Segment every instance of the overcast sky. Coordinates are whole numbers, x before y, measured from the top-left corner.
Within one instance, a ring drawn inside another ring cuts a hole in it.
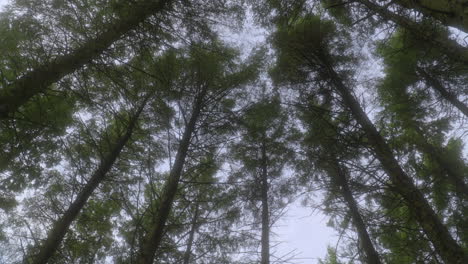
[[[282,242],[271,252],[276,252],[276,257],[280,257],[293,251],[294,258],[290,263],[314,264],[318,263],[318,258],[323,258],[326,254],[327,245],[335,246],[337,235],[336,231],[326,226],[328,218],[319,212],[312,213],[312,209],[304,209],[298,202],[293,204],[285,215],[276,225],[272,231],[278,235],[272,238],[272,245],[276,242]],[[264,40],[263,32],[257,28],[254,29],[252,25],[238,34],[236,38],[242,42],[248,40],[247,46],[254,45]],[[9,2],[8,0],[0,0],[0,8]]]

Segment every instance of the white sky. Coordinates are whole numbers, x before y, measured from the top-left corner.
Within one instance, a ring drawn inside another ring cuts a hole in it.
[[[318,263],[318,258],[324,258],[327,251],[327,245],[335,245],[337,238],[337,234],[335,230],[326,226],[328,219],[325,215],[317,211],[312,214],[312,210],[303,208],[298,201],[292,205],[282,219],[276,225],[272,231],[277,235],[272,237],[272,243],[281,242],[276,248],[272,249],[272,252],[275,252],[276,257],[281,257],[293,251],[292,255],[295,257],[287,263],[308,264],[314,264]],[[265,36],[257,29],[249,26],[236,36],[237,40],[249,40],[250,43],[243,43],[242,48],[246,46],[254,45],[264,40]],[[10,1],[8,0],[0,0],[0,9]],[[271,263],[275,263],[273,257]]]

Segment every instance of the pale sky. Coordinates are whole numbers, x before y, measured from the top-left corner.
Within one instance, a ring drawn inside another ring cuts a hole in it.
[[[337,234],[335,230],[326,226],[328,217],[317,211],[312,214],[312,210],[303,208],[297,201],[289,209],[282,219],[276,225],[272,231],[277,235],[272,237],[272,244],[276,242],[282,242],[275,248],[271,250],[276,253],[276,257],[280,257],[294,251],[292,255],[296,256],[288,263],[307,264],[314,264],[318,263],[318,258],[324,258],[327,250],[327,245],[335,245],[337,238]],[[264,40],[265,36],[262,36],[262,32],[257,28],[252,28],[252,25],[236,35],[237,40],[244,42],[242,47],[254,45]],[[0,0],[0,8],[9,2],[8,0]],[[244,40],[249,40],[250,43],[245,44]],[[271,263],[275,263],[273,257]]]

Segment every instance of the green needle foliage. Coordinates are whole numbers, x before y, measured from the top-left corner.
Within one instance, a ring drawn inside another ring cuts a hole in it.
[[[463,1],[291,0],[218,1],[202,0],[43,0],[11,0],[0,13],[0,263],[121,263],[241,264],[302,263],[305,258],[318,259],[318,263],[408,264],[413,263],[468,264],[468,90],[467,9]],[[283,224],[296,225],[292,215],[299,211],[324,213],[339,238],[324,252],[284,253]]]

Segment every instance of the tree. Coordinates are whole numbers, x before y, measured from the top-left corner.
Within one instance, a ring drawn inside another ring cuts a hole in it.
[[[250,202],[254,216],[254,221],[258,221],[261,227],[260,258],[260,263],[265,264],[270,263],[270,241],[271,227],[274,222],[278,220],[274,213],[282,210],[285,205],[283,200],[287,199],[288,194],[292,192],[287,181],[281,180],[285,166],[292,160],[294,155],[287,145],[294,133],[294,129],[290,128],[291,134],[286,133],[288,125],[286,113],[281,107],[281,102],[277,96],[270,98],[266,95],[258,102],[247,107],[244,114],[240,117],[241,133],[241,141],[232,145],[232,154],[234,159],[240,161],[240,168],[233,176],[237,179],[241,178],[241,175],[248,175],[247,179],[249,183],[245,192],[245,197],[252,200]],[[258,201],[260,203],[259,210],[257,206]],[[280,194],[282,198],[278,197]]]
[[[346,124],[335,124],[338,123],[344,123],[345,117],[338,115],[335,120],[332,120],[332,111],[325,106],[315,105],[313,99],[305,97],[304,108],[299,108],[300,116],[304,125],[308,130],[304,140],[304,147],[307,160],[312,161],[315,166],[315,170],[322,170],[330,180],[325,182],[326,188],[331,192],[330,196],[336,195],[343,198],[356,230],[363,249],[363,258],[366,263],[382,263],[372,240],[367,229],[366,224],[360,212],[358,204],[354,196],[350,185],[351,177],[348,169],[342,162],[343,160],[347,162],[364,158],[359,155],[359,149],[353,149],[351,142],[353,134],[349,135],[339,130],[349,131],[341,128]],[[325,93],[323,101],[330,103],[330,94]]]
[[[426,15],[438,20],[445,25],[455,27],[462,31],[468,32],[468,27],[466,13],[466,4],[459,2],[440,2],[422,1],[416,2],[405,0],[401,0],[396,3],[404,7],[416,10]]]
[[[163,1],[139,1],[130,6],[125,6],[125,10],[130,10],[130,13],[118,14],[121,16],[110,24],[96,37],[86,41],[73,51],[67,54],[59,56],[54,60],[27,72],[21,77],[9,84],[4,88],[0,97],[0,118],[6,118],[11,113],[15,111],[32,97],[46,89],[52,84],[58,81],[64,76],[73,72],[81,67],[105,51],[109,46],[128,32],[133,29],[150,16],[158,13],[167,8],[171,1],[161,0]]]
[[[406,56],[404,58],[398,56],[404,53],[399,53],[395,54],[383,47],[378,51],[382,54],[387,65],[386,71],[387,75],[380,85],[378,89],[383,105],[387,107],[401,124],[401,131],[407,130],[411,135],[409,140],[423,153],[427,155],[442,168],[442,173],[447,175],[448,179],[454,187],[457,194],[461,200],[466,200],[468,191],[468,186],[464,183],[466,167],[462,160],[452,160],[447,158],[447,150],[439,143],[431,143],[439,140],[428,140],[432,137],[423,132],[431,130],[429,125],[424,124],[422,120],[427,119],[428,111],[421,106],[424,99],[424,95],[412,95],[408,90],[417,83],[418,79],[417,73],[420,69],[414,70],[417,59],[410,57],[417,52],[410,49],[405,49]],[[435,120],[433,124],[445,124],[444,120]],[[400,35],[396,35],[392,40],[398,43]],[[445,176],[439,175],[439,180]],[[427,77],[427,72],[423,77]]]
[[[346,108],[350,111],[357,122],[365,132],[370,145],[381,163],[385,171],[390,177],[397,193],[401,195],[424,231],[431,241],[438,252],[445,261],[453,263],[463,263],[467,258],[460,245],[457,244],[422,194],[417,188],[412,180],[399,165],[386,141],[377,130],[353,95],[350,88],[345,85],[345,79],[334,69],[347,57],[341,56],[334,56],[326,47],[330,47],[335,35],[333,23],[322,22],[319,18],[311,16],[299,20],[290,30],[281,28],[277,35],[275,44],[279,50],[279,63],[290,63],[289,66],[299,69],[305,66],[308,72],[316,73],[319,77],[324,78],[326,82],[341,98]]]
[[[170,213],[177,190],[185,161],[188,152],[191,139],[195,132],[197,123],[204,108],[207,107],[207,101],[210,95],[215,95],[219,92],[227,92],[232,89],[241,85],[250,79],[253,76],[244,74],[243,71],[252,72],[247,68],[232,73],[228,67],[236,54],[233,51],[224,49],[218,46],[205,47],[201,43],[201,47],[193,46],[189,51],[190,56],[187,60],[187,69],[182,84],[187,86],[183,88],[195,93],[195,98],[192,104],[191,115],[184,129],[183,135],[178,147],[176,157],[170,173],[164,185],[159,203],[158,214],[148,234],[143,240],[140,251],[140,255],[137,261],[139,263],[152,263],[156,251],[162,239],[165,226],[168,217]],[[211,52],[209,48],[214,49]]]

